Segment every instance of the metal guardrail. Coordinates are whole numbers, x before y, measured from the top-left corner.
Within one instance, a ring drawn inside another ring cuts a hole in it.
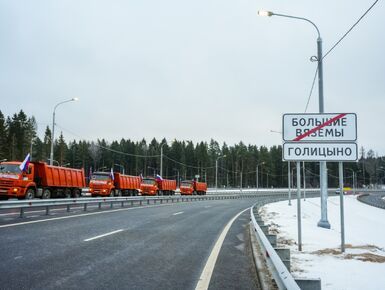
[[[84,206],[84,211],[87,211],[87,206],[91,204],[98,204],[99,210],[103,204],[109,203],[111,208],[113,208],[114,204],[120,203],[122,208],[127,204],[134,206],[135,203],[140,206],[147,203],[147,205],[160,203],[161,204],[165,203],[184,202],[211,200],[232,199],[256,197],[256,195],[250,194],[228,194],[224,195],[214,195],[192,196],[157,196],[151,197],[147,196],[131,197],[110,197],[88,198],[76,198],[54,199],[48,199],[16,200],[4,201],[0,202],[0,210],[13,209],[20,209],[20,217],[24,217],[24,213],[25,209],[34,208],[45,208],[47,216],[48,215],[51,207],[58,206],[66,206],[69,213],[71,206],[82,205]]]
[[[255,234],[259,244],[261,247],[263,255],[266,261],[271,274],[276,282],[279,289],[296,289],[300,290],[300,288],[293,277],[280,258],[274,249],[258,224],[253,213],[254,205],[250,210],[251,219],[255,230]]]

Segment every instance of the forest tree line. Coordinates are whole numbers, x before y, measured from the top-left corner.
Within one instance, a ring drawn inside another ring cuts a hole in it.
[[[221,144],[212,139],[208,142],[199,142],[159,139],[153,138],[150,142],[144,139],[137,141],[123,138],[119,141],[107,142],[104,138],[92,141],[84,140],[65,141],[62,132],[54,141],[54,165],[64,166],[84,169],[87,176],[92,172],[97,170],[108,171],[112,170],[131,175],[151,176],[160,173],[161,145],[163,149],[163,178],[177,179],[178,175],[180,179],[192,179],[199,175],[199,179],[207,182],[210,187],[215,186],[216,160],[218,164],[218,187],[256,187],[258,182],[258,187],[287,187],[288,181],[288,163],[282,160],[282,146],[273,146],[269,148],[265,146],[247,145],[242,142],[230,146],[225,143]],[[15,160],[22,161],[29,152],[32,157],[32,161],[49,161],[51,144],[51,129],[46,127],[43,139],[37,136],[37,125],[36,120],[33,116],[29,117],[22,110],[6,118],[0,110],[0,160]],[[373,186],[385,183],[385,161],[383,157],[376,156],[373,150],[366,150],[361,147],[359,162],[344,163],[345,185],[352,186],[352,176],[355,171],[358,186]],[[319,167],[317,162],[306,162],[306,188],[319,187]],[[338,163],[328,163],[328,181],[330,187],[338,187]],[[295,166],[292,162],[291,175],[295,174]],[[293,187],[297,179],[293,178]]]

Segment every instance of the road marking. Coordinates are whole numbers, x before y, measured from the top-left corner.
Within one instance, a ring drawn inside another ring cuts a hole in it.
[[[172,206],[175,204],[165,204],[161,205],[157,205],[141,206],[137,207],[120,209],[105,211],[100,212],[88,213],[76,215],[60,217],[58,217],[33,221],[9,224],[5,225],[0,225],[0,228],[4,228],[17,226],[29,224],[39,223],[51,221],[67,219],[78,217],[92,216],[93,215],[104,214],[116,212],[123,211],[138,209],[155,207],[168,206]]]
[[[118,229],[120,230],[117,230],[107,233],[100,235],[90,238],[84,240],[84,242],[86,242],[101,238],[107,236],[115,234],[123,231],[123,229]]]
[[[173,216],[179,215],[185,213],[182,211],[180,212],[174,213]]]
[[[214,246],[212,250],[204,268],[201,274],[198,282],[196,286],[195,290],[207,290],[209,286],[212,274],[221,248],[225,238],[231,226],[236,219],[247,210],[250,210],[250,207],[243,210],[231,219],[228,223],[224,228]]]

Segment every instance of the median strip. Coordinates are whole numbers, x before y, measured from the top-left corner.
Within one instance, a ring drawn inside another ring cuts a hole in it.
[[[123,229],[119,229],[119,230],[114,231],[104,234],[97,236],[87,239],[84,240],[84,242],[86,242],[101,238],[107,236],[115,234],[123,231]]]

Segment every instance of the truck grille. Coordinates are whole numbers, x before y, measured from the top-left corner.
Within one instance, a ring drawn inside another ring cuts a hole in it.
[[[13,181],[5,180],[0,180],[0,188],[8,188],[12,187],[13,183]]]

